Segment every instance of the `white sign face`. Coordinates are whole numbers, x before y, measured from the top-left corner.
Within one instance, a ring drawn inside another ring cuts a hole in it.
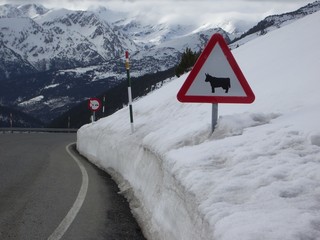
[[[97,110],[99,107],[99,102],[96,100],[92,100],[91,99],[90,104],[92,110]]]
[[[211,53],[202,67],[198,73],[186,94],[188,96],[218,96],[235,97],[233,96],[245,97],[246,95],[238,79],[226,58],[219,44],[216,44]],[[210,83],[210,79],[223,79],[228,80],[229,85],[224,88],[220,87],[213,88]]]
[[[101,108],[101,104],[99,100],[94,98],[92,99],[90,99],[89,102],[89,108],[93,111],[97,111]]]

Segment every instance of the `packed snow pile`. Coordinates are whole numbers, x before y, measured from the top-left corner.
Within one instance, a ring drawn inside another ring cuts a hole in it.
[[[228,240],[277,240],[320,239],[320,67],[320,46],[318,42],[320,37],[320,11],[254,40],[234,50],[233,54],[256,95],[254,104],[220,104],[218,124],[214,133],[210,135],[211,125],[211,104],[183,104],[177,101],[176,95],[187,75],[183,76],[168,83],[163,87],[149,95],[134,102],[135,133],[131,134],[128,108],[124,108],[111,116],[82,127],[78,132],[77,146],[79,151],[94,163],[112,173],[119,182],[121,190],[131,202],[131,207],[138,218],[148,239],[175,240],[197,239]]]

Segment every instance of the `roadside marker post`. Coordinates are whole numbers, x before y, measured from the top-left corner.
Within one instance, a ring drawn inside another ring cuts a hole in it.
[[[106,101],[106,97],[104,94],[103,101],[103,110],[102,108],[103,117],[105,117],[105,109]]]
[[[14,114],[10,113],[10,128],[14,127],[13,126],[13,115]]]
[[[10,113],[10,126],[11,130],[13,126],[13,115],[14,114]],[[11,133],[13,133],[12,130]]]
[[[130,74],[129,56],[129,52],[127,50],[125,53],[125,65],[127,74],[128,92],[128,97],[129,107],[130,115],[131,133],[135,132],[134,131],[134,125],[133,116],[132,99],[131,83]]]
[[[207,45],[199,57],[191,71],[182,86],[177,95],[177,99],[181,102],[202,103],[212,103],[212,132],[213,132],[217,123],[218,115],[218,103],[241,103],[250,104],[255,100],[255,96],[242,72],[223,37],[221,34],[217,33],[212,36]]]

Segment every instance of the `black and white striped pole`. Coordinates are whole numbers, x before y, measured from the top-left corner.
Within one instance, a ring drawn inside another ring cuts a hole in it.
[[[14,114],[10,113],[10,126],[11,130],[13,126],[13,115]],[[13,133],[12,129],[11,132],[12,133]]]
[[[14,114],[10,113],[10,128],[14,127],[13,126],[13,115]]]
[[[133,115],[132,100],[131,82],[130,75],[129,57],[129,53],[127,50],[125,53],[126,62],[125,60],[125,65],[127,73],[128,92],[129,109],[130,113],[131,133],[135,132],[134,131]]]
[[[105,107],[106,101],[106,97],[104,94],[103,99],[103,107],[102,111],[103,113],[103,117],[105,117]]]

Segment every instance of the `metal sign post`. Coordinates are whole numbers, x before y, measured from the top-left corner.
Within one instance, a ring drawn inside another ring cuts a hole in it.
[[[128,91],[128,97],[129,105],[130,117],[131,129],[131,133],[135,132],[134,131],[133,115],[132,100],[131,82],[130,76],[129,55],[128,51],[126,51],[125,54],[126,62],[125,60],[125,65],[127,73]]]
[[[212,126],[211,133],[213,133],[217,124],[218,116],[218,105],[217,103],[213,103],[212,106]]]
[[[95,122],[96,121],[95,112],[94,110],[92,113],[92,122]]]

